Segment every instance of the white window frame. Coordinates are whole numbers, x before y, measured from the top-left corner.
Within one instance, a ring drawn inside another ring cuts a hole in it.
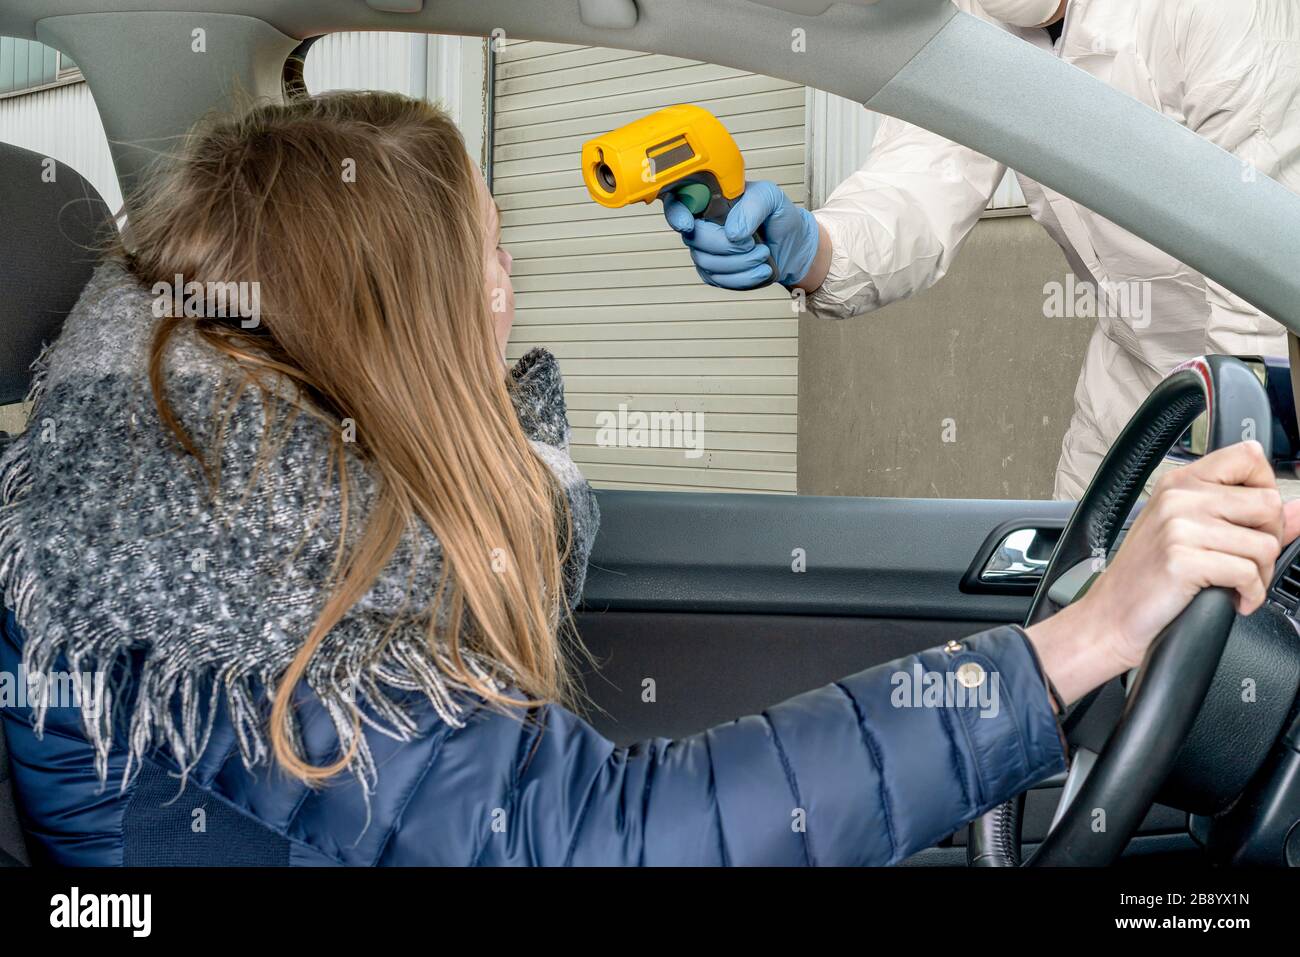
[[[56,82],[72,82],[83,78],[79,67],[68,59],[68,65],[65,66],[65,62],[66,54],[60,51],[56,51],[57,56],[56,65]]]

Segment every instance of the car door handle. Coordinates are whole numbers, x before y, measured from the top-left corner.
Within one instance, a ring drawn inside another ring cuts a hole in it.
[[[1039,520],[1004,523],[993,531],[980,549],[961,583],[961,591],[970,593],[1025,594],[1032,595],[1041,580],[1054,549],[1062,533],[1064,523]]]

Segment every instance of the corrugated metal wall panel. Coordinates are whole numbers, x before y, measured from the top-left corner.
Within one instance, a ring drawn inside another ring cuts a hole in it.
[[[114,212],[120,208],[122,199],[106,137],[90,90],[83,81],[22,95],[0,99],[0,140],[29,149],[67,164],[93,184]]]
[[[426,35],[403,33],[348,32],[326,35],[311,47],[305,63],[304,76],[307,87],[312,93],[330,90],[383,90],[412,95],[423,95],[423,78],[422,70],[413,75],[413,60],[419,60],[418,48],[426,43]]]
[[[809,159],[812,196],[815,207],[823,205],[834,188],[860,167],[868,155],[881,116],[847,99],[809,88],[808,95]]]
[[[346,32],[325,36],[310,48],[303,75],[309,91],[365,89],[387,90],[440,103],[461,130],[471,154],[484,163],[486,41],[479,38],[403,33]]]
[[[667,490],[767,492],[794,492],[797,462],[797,315],[780,289],[734,295],[701,283],[679,238],[665,226],[659,204],[607,211],[590,200],[577,167],[583,141],[673,103],[693,102],[712,110],[731,131],[745,155],[749,177],[775,179],[800,203],[807,198],[805,163],[805,90],[783,81],[672,57],[536,42],[509,42],[497,55],[494,107],[494,192],[502,211],[503,245],[513,254],[517,317],[508,355],[513,359],[539,343],[554,351],[565,373],[575,458],[597,486]],[[622,405],[630,412],[702,412],[703,455],[692,459],[681,448],[644,448],[598,443],[598,430]]]
[[[809,138],[809,157],[814,205],[821,206],[836,186],[863,165],[868,157],[880,116],[849,100],[817,90],[808,89]],[[990,210],[1015,209],[1025,206],[1025,199],[1014,174],[1008,171],[989,204]]]

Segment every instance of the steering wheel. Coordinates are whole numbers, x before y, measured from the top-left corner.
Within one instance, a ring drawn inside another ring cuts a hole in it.
[[[1028,863],[1032,866],[1106,866],[1118,859],[1154,801],[1192,727],[1213,678],[1235,618],[1233,593],[1225,588],[1204,589],[1157,637],[1131,681],[1118,725],[1090,769],[1073,762],[1055,825]],[[1193,359],[1174,370],[1146,399],[1110,449],[1067,524],[1035,592],[1025,625],[1044,621],[1062,608],[1051,596],[1053,585],[1082,563],[1103,563],[1155,467],[1197,416],[1207,412],[1210,451],[1253,437],[1270,453],[1272,416],[1266,391],[1253,371],[1241,361],[1224,355]],[[1019,866],[1023,796],[994,809],[970,825],[967,860],[973,866]]]

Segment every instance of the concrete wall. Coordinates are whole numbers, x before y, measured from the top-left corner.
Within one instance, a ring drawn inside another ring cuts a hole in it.
[[[950,275],[922,295],[848,322],[807,318],[800,321],[798,442],[800,494],[965,498],[1050,498],[1060,445],[1072,408],[1073,390],[1093,321],[1043,318],[1044,283],[1063,280],[1068,267],[1060,250],[1028,216],[983,219],[971,234]]]

